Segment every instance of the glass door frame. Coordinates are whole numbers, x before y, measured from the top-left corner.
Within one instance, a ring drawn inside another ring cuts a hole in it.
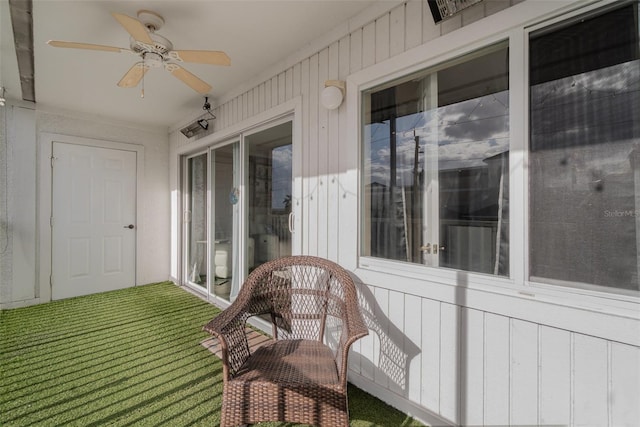
[[[199,292],[209,294],[210,290],[210,271],[211,267],[210,256],[211,210],[211,192],[210,188],[211,176],[211,170],[209,150],[199,150],[194,152],[183,155],[181,159],[181,184],[182,194],[181,217],[181,259],[183,268],[180,275],[182,283],[190,288]],[[190,204],[191,202],[190,176],[191,170],[189,166],[189,161],[194,158],[202,155],[206,155],[206,170],[207,174],[206,187],[206,208],[205,223],[207,236],[207,241],[204,248],[206,256],[205,257],[207,263],[206,280],[204,286],[199,286],[190,281],[189,276],[189,271],[190,263],[188,258],[190,254],[189,246],[191,245],[190,238],[191,234],[189,229],[191,222]]]

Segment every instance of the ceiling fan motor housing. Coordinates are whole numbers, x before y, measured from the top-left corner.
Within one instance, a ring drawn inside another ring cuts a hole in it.
[[[174,48],[173,47],[172,43],[166,38],[156,33],[150,33],[149,35],[153,41],[153,45],[152,45],[130,38],[130,46],[131,50],[139,54],[144,54],[149,52],[158,54],[166,60],[165,55]]]

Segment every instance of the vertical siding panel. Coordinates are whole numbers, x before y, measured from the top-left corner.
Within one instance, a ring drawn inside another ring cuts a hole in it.
[[[538,423],[538,348],[538,324],[512,319],[511,324],[511,353],[510,420],[510,425],[533,425]]]
[[[231,113],[232,120],[231,124],[234,124],[238,122],[239,108],[239,97],[235,97],[232,101],[232,115]]]
[[[375,59],[376,63],[380,62],[388,58],[390,53],[390,18],[389,14],[386,14],[375,21]]]
[[[443,35],[450,33],[462,27],[462,15],[458,14],[446,20],[444,20],[439,24],[441,33]]]
[[[484,395],[484,410],[485,424],[492,425],[508,425],[509,421],[509,321],[508,317],[485,313],[485,340],[484,371],[485,375],[484,382],[485,386]]]
[[[566,425],[570,423],[571,383],[571,347],[570,340],[571,336],[569,332],[540,325],[539,352],[539,424],[544,425]]]
[[[434,39],[440,36],[441,27],[440,23],[436,25],[433,19],[427,0],[423,0],[422,15],[423,19],[422,20],[422,42],[425,43]]]
[[[459,414],[459,355],[459,346],[460,324],[459,306],[443,303],[441,306],[441,315],[440,324],[441,330],[440,341],[441,345],[440,350],[440,415],[453,422],[458,424]]]
[[[285,101],[292,99],[294,90],[293,88],[294,86],[294,71],[293,67],[288,69],[287,69],[285,73]]]
[[[405,11],[406,5],[402,4],[394,9],[390,12],[390,32],[389,41],[390,39],[389,54],[391,57],[403,52],[405,49]]]
[[[337,212],[339,216],[345,213],[352,215],[357,215],[357,202],[355,198],[347,199],[346,184],[348,181],[348,173],[357,178],[357,173],[350,166],[358,163],[351,155],[357,150],[347,149],[347,140],[348,124],[345,112],[346,108],[346,102],[339,108],[338,118],[338,151],[341,155],[337,156],[338,169],[336,172],[336,181],[335,185],[337,193]],[[346,80],[351,71],[352,53],[351,49],[352,37],[347,36],[339,41],[339,59],[338,63],[340,80]],[[357,246],[356,239],[351,239],[353,243],[350,247],[345,245],[344,241],[337,242],[337,259],[341,260],[341,249],[347,249],[342,253],[355,254],[357,250]],[[351,227],[346,228],[345,225],[351,222],[338,221],[338,236],[347,236]],[[351,144],[357,144],[355,141]],[[353,180],[357,183],[357,179]]]
[[[233,99],[230,99],[225,105],[225,113],[226,117],[225,122],[225,127],[228,127],[232,125],[233,121]]]
[[[579,334],[574,334],[574,345],[573,364],[574,380],[573,423],[577,426],[604,426],[608,425],[607,403],[608,399],[608,360],[607,341]]]
[[[405,345],[405,353],[409,359],[405,380],[408,384],[407,391],[409,400],[419,404],[421,401],[421,383],[423,379],[422,370],[422,354],[420,350],[422,347],[422,303],[419,297],[411,295],[405,295],[404,325]]]
[[[218,115],[217,121],[220,126],[221,129],[224,129],[227,125],[227,120],[228,118],[227,113],[227,109],[228,103],[225,103],[220,106],[217,110],[217,117]]]
[[[374,371],[374,364],[378,359],[378,355],[375,355],[374,350],[376,347],[375,342],[380,339],[380,336],[382,324],[378,317],[380,310],[376,297],[376,293],[377,289],[371,286],[363,285],[363,290],[362,295],[364,295],[363,303],[364,311],[369,313],[365,317],[369,318],[371,322],[367,322],[370,329],[368,335],[358,340],[361,361],[360,372],[362,376],[372,381],[375,381]]]
[[[419,46],[422,42],[422,0],[411,0],[406,3],[405,14],[405,50],[407,50]]]
[[[640,349],[627,345],[616,343],[610,343],[611,359],[611,372],[609,400],[611,419],[610,426],[630,427],[640,425]]]
[[[402,395],[406,395],[407,374],[407,370],[402,370],[405,360],[402,358],[405,353],[404,339],[405,335],[404,313],[406,309],[405,306],[405,295],[400,292],[390,291],[389,296],[389,319],[390,323],[389,330],[389,336],[394,345],[395,353],[390,353],[392,363],[388,366],[393,368],[388,370],[388,375],[390,379],[389,389],[393,392]]]
[[[339,134],[339,117],[341,108],[339,108],[328,112],[328,138],[327,145],[328,167],[326,174],[326,183],[328,195],[327,213],[328,223],[327,237],[328,247],[327,257],[331,260],[338,261],[338,248],[340,243],[339,234],[339,198],[338,183],[339,161],[340,156],[336,156],[335,153],[340,153]],[[339,42],[335,42],[329,47],[328,64],[328,79],[340,79],[339,72]]]
[[[363,28],[362,33],[362,68],[366,68],[375,64],[376,60],[376,26],[375,22],[373,22],[368,24]]]
[[[389,349],[389,328],[390,324],[389,315],[390,306],[389,299],[389,290],[381,288],[376,288],[375,291],[376,306],[374,312],[378,329],[374,335],[374,340],[373,344],[374,350],[373,358],[374,370],[373,376],[375,382],[385,388],[389,388],[389,373],[384,370],[384,365],[386,365],[386,359],[384,351]]]
[[[283,72],[278,75],[278,105],[284,103],[286,99],[286,74],[287,73]]]
[[[292,97],[296,97],[301,95],[301,63],[296,63],[293,68],[292,83]]]
[[[306,58],[301,65],[302,116],[302,125],[301,134],[303,139],[300,147],[303,152],[301,156],[303,163],[300,169],[302,172],[302,198],[300,202],[302,205],[302,219],[299,223],[302,229],[297,231],[302,234],[302,254],[309,254],[309,220],[308,197],[310,191],[308,173],[310,152],[309,148],[310,108],[309,94],[310,96],[310,62]]]
[[[272,84],[271,80],[268,80],[264,82],[264,109],[267,110],[271,108],[271,103],[272,103],[271,99],[272,93],[271,84]]]
[[[223,128],[225,128],[229,126],[230,116],[229,118],[230,104],[231,103],[227,102],[226,103],[222,105],[221,112],[222,117],[221,124]]]
[[[441,319],[441,303],[428,299],[423,299],[422,302],[422,369],[421,392],[421,402],[422,406],[435,413],[439,413],[440,401],[439,387],[440,381],[440,341],[441,329],[440,325]]]
[[[309,127],[309,138],[308,145],[309,153],[308,174],[307,178],[309,182],[308,205],[309,216],[307,222],[309,245],[308,247],[309,255],[317,255],[318,251],[318,183],[319,179],[318,160],[319,155],[318,150],[318,128],[319,122],[318,118],[319,100],[319,54],[310,57],[309,68],[310,73],[309,82],[310,91],[309,96],[309,114],[310,118]]]
[[[361,375],[362,358],[361,354],[362,350],[361,343],[362,339],[358,339],[352,346],[348,359],[348,365],[350,370]],[[364,296],[366,293],[367,286],[358,280],[356,283],[356,287],[358,295],[358,303],[366,325],[368,326],[368,320],[370,317],[368,310],[369,306],[366,302]],[[372,333],[370,329],[368,337],[374,332]]]
[[[249,92],[246,92],[242,94],[242,110],[241,120],[243,120],[249,117]]]
[[[484,312],[477,310],[462,308],[461,313],[461,355],[460,384],[460,421],[462,425],[482,425],[483,421],[484,365]]]
[[[255,104],[254,95],[255,91],[253,89],[247,92],[247,117],[252,117],[254,114],[254,110]]]
[[[465,9],[462,13],[462,25],[465,26],[477,21],[485,17],[485,1],[475,5],[469,8]]]
[[[260,86],[260,111],[262,112],[266,110],[267,100],[267,86],[266,82],[263,82]]]
[[[271,97],[271,104],[270,108],[272,108],[278,105],[279,101],[279,79],[277,75],[271,79],[272,84],[271,85],[272,92]]]
[[[351,33],[350,40],[350,73],[353,73],[362,69],[363,59],[363,29],[359,29]]]
[[[256,86],[253,90],[253,113],[254,115],[259,113],[263,110],[261,110],[260,101],[260,86]]]
[[[510,7],[510,1],[508,0],[491,0],[493,1],[486,2],[485,8],[485,12],[486,16],[496,13],[509,7]]]
[[[255,87],[254,90],[254,114],[258,114],[265,110],[262,108],[263,96],[263,84],[261,84]]]
[[[327,109],[320,105],[320,100],[318,95],[317,105],[318,117],[318,154],[317,158],[318,164],[318,216],[317,227],[318,245],[317,254],[326,259],[328,255],[328,211],[329,207],[328,198],[328,184],[327,180],[328,162],[328,117],[329,113]],[[328,79],[329,53],[329,49],[323,49],[318,56],[318,93],[320,93],[324,87],[324,82]]]

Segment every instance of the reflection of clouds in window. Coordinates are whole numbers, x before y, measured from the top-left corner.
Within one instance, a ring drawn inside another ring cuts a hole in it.
[[[574,147],[579,145],[600,144],[628,139],[638,138],[640,131],[637,118],[640,114],[640,61],[636,60],[538,84],[531,87],[531,120],[532,124],[531,135],[531,147],[533,151]]]
[[[272,209],[282,209],[286,208],[286,197],[292,195],[291,185],[292,173],[292,145],[285,145],[272,149],[272,202],[271,200]]]
[[[631,61],[624,63],[547,82],[533,86],[531,90],[531,103],[533,108],[540,107],[546,104],[566,104],[565,100],[568,96],[582,98],[590,96],[594,97],[618,95],[622,92],[640,91],[640,61]]]
[[[509,141],[508,118],[508,90],[497,93],[445,106],[433,111],[422,112],[398,118],[396,123],[397,129],[396,137],[397,157],[396,172],[398,176],[403,177],[405,184],[411,184],[414,170],[415,142],[414,136],[419,137],[419,164],[422,171],[424,162],[424,147],[428,144],[438,143],[438,161],[440,170],[484,166],[484,160],[508,150]],[[390,148],[389,125],[385,124],[371,124],[370,158],[365,159],[365,167],[369,169],[372,182],[387,184],[390,173]],[[427,125],[433,122],[435,112],[438,126],[436,132]]]

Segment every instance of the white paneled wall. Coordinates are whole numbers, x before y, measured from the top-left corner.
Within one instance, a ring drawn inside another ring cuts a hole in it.
[[[354,347],[358,354],[349,364],[353,372],[416,404],[454,425],[514,425],[637,426],[640,419],[640,350],[636,347],[460,306],[407,295],[381,288],[368,286],[363,290],[361,302],[371,334]]]
[[[469,307],[403,293],[366,283],[361,289],[361,301],[371,334],[355,344],[350,363],[353,382],[429,423],[472,425],[557,425],[632,426],[640,424],[640,348],[559,329]],[[346,179],[353,180],[357,173],[345,166],[358,163],[352,158],[354,151],[343,148],[358,143],[347,139],[346,106],[330,112],[319,106],[319,94],[327,78],[345,80],[349,75],[508,8],[519,1],[487,0],[440,25],[434,25],[427,1],[410,1],[400,4],[376,19],[348,31],[329,45],[292,64],[283,64],[282,70],[243,93],[216,107],[213,132],[221,131],[297,97],[301,98],[302,176],[302,197],[295,202],[302,204],[303,253],[341,260],[347,251],[356,251],[356,243],[343,241],[346,226],[339,221],[341,211],[357,212],[357,196],[344,185]],[[176,137],[178,147],[187,144],[186,140]]]

